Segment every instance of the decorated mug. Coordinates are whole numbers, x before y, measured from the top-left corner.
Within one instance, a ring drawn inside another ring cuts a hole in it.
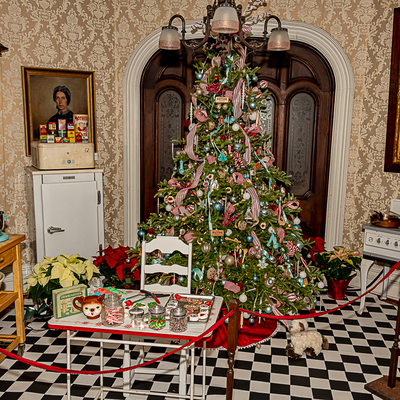
[[[83,312],[84,315],[89,319],[95,319],[99,318],[101,313],[102,307],[102,303],[104,299],[105,295],[103,294],[99,296],[98,295],[80,296],[73,299],[73,306],[77,309]]]

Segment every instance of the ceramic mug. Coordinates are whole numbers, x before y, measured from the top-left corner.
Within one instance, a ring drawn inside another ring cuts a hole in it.
[[[104,294],[99,296],[95,295],[85,296],[87,297],[81,296],[77,297],[73,299],[73,306],[77,309],[83,312],[84,315],[89,319],[95,319],[99,318],[101,313],[102,307],[102,303],[104,299],[105,295]]]

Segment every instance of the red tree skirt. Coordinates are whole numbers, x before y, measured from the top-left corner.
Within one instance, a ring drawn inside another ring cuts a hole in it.
[[[271,337],[275,335],[278,330],[278,321],[269,319],[261,320],[260,324],[258,318],[255,318],[254,324],[251,327],[248,319],[244,321],[242,329],[239,328],[238,333],[237,346],[239,349],[253,346],[258,343],[262,343],[266,341]],[[212,338],[206,341],[206,347],[209,349],[227,349],[227,324],[221,324],[213,333]],[[196,342],[196,347],[203,347],[203,340]]]

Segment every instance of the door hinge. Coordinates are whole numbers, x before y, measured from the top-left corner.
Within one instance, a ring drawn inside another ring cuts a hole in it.
[[[99,244],[99,251],[102,251],[103,249],[103,248],[102,244]]]
[[[97,197],[98,197],[97,202],[98,200],[98,204],[101,204],[101,198],[102,200],[101,191],[98,190]]]

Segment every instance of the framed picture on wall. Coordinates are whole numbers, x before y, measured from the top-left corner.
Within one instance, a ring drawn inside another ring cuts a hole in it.
[[[96,150],[95,125],[95,99],[94,72],[90,71],[82,71],[29,67],[22,66],[22,73],[23,98],[24,106],[25,136],[26,155],[31,156],[31,142],[36,141],[40,139],[40,125],[46,124],[59,118],[66,117],[67,121],[74,114],[87,114],[89,122],[88,124],[89,142],[93,142]]]
[[[388,109],[387,132],[386,142],[385,161],[384,172],[400,172],[400,54],[400,8],[395,8],[394,11],[393,32],[392,47],[391,70],[390,75],[389,100]]]

